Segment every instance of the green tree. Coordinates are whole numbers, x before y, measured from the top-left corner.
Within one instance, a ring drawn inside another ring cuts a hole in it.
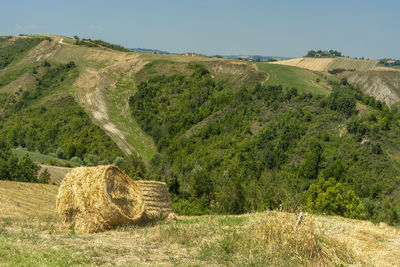
[[[71,158],[70,161],[71,163],[79,165],[84,165],[84,163],[79,157],[75,156]]]
[[[48,184],[50,181],[50,174],[47,169],[46,167],[43,172],[41,172],[38,178],[38,182],[41,183],[43,183]]]
[[[56,153],[55,153],[57,157],[57,158],[64,159],[64,153],[63,149],[59,147],[58,149],[57,147]]]
[[[330,94],[328,98],[328,105],[330,109],[340,111],[344,113],[348,116],[350,116],[356,112],[356,100],[354,92],[350,91],[352,90],[348,88],[335,88]]]
[[[339,215],[352,218],[361,218],[365,217],[365,211],[364,207],[360,204],[360,200],[355,194],[353,190],[348,190],[346,193],[342,183],[338,182],[333,178],[327,179],[329,180],[320,179],[317,184],[312,184],[307,192],[307,200],[306,209],[311,212],[315,213],[319,213],[333,215]]]
[[[115,158],[113,162],[113,164],[119,167],[120,166],[124,163],[124,158],[119,156]]]
[[[20,170],[20,176],[19,180],[21,181],[28,182],[37,182],[37,174],[40,168],[40,167],[33,162],[29,155],[30,154],[25,154],[21,159],[19,164]]]

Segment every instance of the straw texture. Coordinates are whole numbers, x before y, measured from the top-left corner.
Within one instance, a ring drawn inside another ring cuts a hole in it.
[[[114,166],[108,165],[107,166],[87,167],[83,167],[75,168],[65,176],[60,186],[56,204],[57,210],[62,220],[63,228],[69,228],[74,227],[76,232],[87,233],[97,232],[107,230],[117,225],[137,222],[143,215],[145,208],[145,202],[140,189],[132,179]]]
[[[161,220],[166,218],[173,213],[171,202],[169,196],[168,189],[166,183],[162,182],[147,180],[137,180],[136,183],[139,187],[142,193],[145,204],[145,209],[141,220],[149,222],[154,221]]]

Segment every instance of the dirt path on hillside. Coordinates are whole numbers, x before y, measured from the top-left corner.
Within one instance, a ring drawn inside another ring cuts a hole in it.
[[[265,80],[261,82],[263,83],[261,84],[264,84],[269,80],[270,76],[270,74],[268,72],[260,70],[255,62],[254,64],[253,62],[252,66],[256,71],[264,73],[266,76]]]
[[[78,98],[82,105],[91,115],[94,122],[102,128],[113,140],[120,148],[125,153],[129,155],[133,153],[135,149],[131,143],[127,140],[127,133],[118,128],[110,119],[110,107],[106,97],[106,91],[115,90],[116,86],[116,78],[123,73],[125,75],[129,75],[137,72],[146,64],[139,60],[137,55],[128,55],[124,53],[116,53],[112,54],[113,64],[98,70],[89,67],[84,69],[74,85],[82,90],[77,91]],[[124,103],[119,103],[122,107],[126,106],[127,98]],[[120,114],[121,116],[125,116],[127,114]],[[105,57],[109,54],[102,54]],[[104,60],[100,58],[97,60]]]
[[[110,121],[108,107],[105,98],[105,91],[107,86],[110,86],[110,82],[106,71],[95,71],[97,70],[86,68],[81,74],[75,84],[78,87],[84,89],[78,92],[78,98],[85,108],[92,115],[92,119],[110,136],[125,153],[129,155],[133,153],[134,149],[132,145],[128,142],[124,132],[120,131],[115,124]]]

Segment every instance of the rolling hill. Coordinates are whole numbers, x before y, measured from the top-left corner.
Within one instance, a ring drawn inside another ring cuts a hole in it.
[[[348,58],[343,57],[327,58],[302,57],[301,57],[299,58],[275,62],[273,63],[275,64],[293,66],[318,71],[326,71],[336,69],[341,69],[352,70],[350,69],[359,70],[370,70],[375,69],[379,61],[377,60],[364,60]]]
[[[364,60],[341,57],[333,58],[324,58],[303,57],[282,61],[274,62],[273,64],[297,67],[301,68],[325,73],[334,70],[339,70],[344,71],[337,77],[341,78],[345,77],[352,83],[358,86],[367,94],[373,96],[380,101],[384,101],[387,105],[391,106],[398,102],[400,98],[400,71],[394,68],[382,67],[378,65],[379,61],[377,60]]]
[[[0,181],[0,265],[161,265],[259,265],[268,261],[273,265],[332,265],[349,264],[387,266],[396,264],[399,257],[398,228],[391,226],[400,224],[400,143],[400,113],[396,107],[399,97],[398,72],[376,67],[376,62],[341,58],[329,59],[296,59],[276,63],[256,63],[191,54],[185,55],[126,52],[123,48],[103,42],[93,43],[89,40],[78,44],[73,38],[51,35],[0,37],[0,145],[7,153],[0,153],[0,178],[8,180],[4,173],[16,175],[18,158],[12,157],[11,151],[22,159],[26,153],[50,172],[53,183],[58,184],[69,169],[46,164],[53,161],[60,164],[95,165],[115,162],[133,178],[162,180],[167,182],[174,210],[181,215],[176,223],[164,222],[149,226],[123,226],[110,232],[94,235],[76,235],[72,229],[67,233],[59,231],[53,205],[58,186],[51,185]],[[307,211],[299,230],[293,227],[299,211]],[[355,69],[333,75],[326,71],[336,68]]]
[[[350,59],[299,59],[274,64],[249,62],[197,55],[188,56],[182,55],[126,52],[102,41],[94,47],[87,42],[77,44],[73,38],[51,35],[3,37],[0,50],[12,55],[0,69],[0,137],[14,148],[20,146],[29,151],[38,151],[43,154],[59,153],[62,158],[88,165],[122,162],[120,167],[132,176],[167,181],[170,187],[175,210],[182,214],[241,213],[281,208],[290,212],[306,208],[317,213],[325,212],[395,224],[399,222],[400,202],[397,197],[400,188],[399,145],[397,140],[400,130],[398,111],[389,107],[369,95],[394,104],[398,99],[388,95],[379,86],[368,92],[369,78],[376,80],[373,71],[380,77],[382,70],[366,70],[376,67],[372,61],[358,61]],[[327,206],[320,207],[318,197],[326,197],[309,193],[314,190],[335,190],[344,203],[337,203],[339,208]],[[330,68],[355,68],[360,69],[333,75],[326,72]],[[350,82],[361,85],[362,91],[340,79],[347,77]],[[396,79],[397,72],[384,72]]]

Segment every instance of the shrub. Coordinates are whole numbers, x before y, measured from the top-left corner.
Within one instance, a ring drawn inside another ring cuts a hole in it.
[[[59,149],[58,147],[55,153],[57,158],[62,159],[64,159],[64,153],[63,149],[59,147]]]
[[[306,207],[308,211],[315,213],[323,213],[331,215],[339,215],[352,218],[361,218],[365,217],[365,211],[364,207],[360,204],[360,200],[355,194],[353,190],[348,190],[346,193],[342,183],[336,182],[335,178],[331,178],[327,180],[319,179],[318,184],[312,184],[309,189],[307,193],[307,202]]]
[[[120,165],[124,163],[124,158],[123,158],[119,156],[118,157],[117,156],[113,162],[113,164],[119,167]]]
[[[71,158],[70,161],[72,163],[78,165],[83,165],[84,163],[79,157],[75,156]]]
[[[50,174],[47,169],[46,167],[43,172],[41,172],[38,178],[38,182],[41,183],[43,183],[48,184],[50,180]]]
[[[99,163],[101,159],[96,155],[92,154],[88,154],[84,159],[84,161],[85,165],[90,166],[94,166],[99,165]]]

